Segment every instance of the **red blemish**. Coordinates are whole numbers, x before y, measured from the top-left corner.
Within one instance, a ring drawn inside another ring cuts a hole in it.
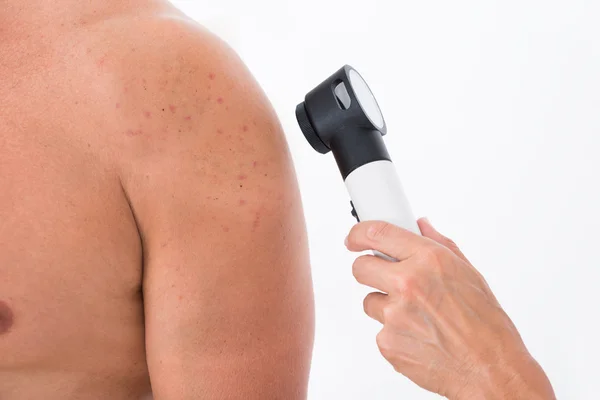
[[[229,232],[230,228],[229,230],[229,227],[224,226],[223,229],[224,232]]]
[[[221,129],[217,129],[217,133],[219,134],[223,134],[223,131]]]
[[[101,67],[102,66],[104,65],[106,57],[103,57],[97,61],[97,65]]]
[[[186,116],[184,119],[188,121],[192,119],[191,116]]]
[[[215,78],[215,74],[214,73],[210,73],[209,75],[209,79],[212,80],[216,79]]]
[[[260,215],[260,211],[257,212],[252,224],[252,230],[253,232],[258,228],[260,224],[260,220],[261,216]]]
[[[120,103],[116,103],[116,106],[115,106],[118,110],[121,106]]]
[[[244,180],[248,177],[247,176],[242,174],[243,175],[240,175],[238,176],[238,180]]]
[[[254,168],[256,168],[258,164],[257,161],[253,161],[253,164],[252,164]]]
[[[244,206],[246,203],[247,202],[243,199],[242,198],[239,202],[240,207],[241,206]]]
[[[180,296],[179,294],[178,299],[180,302],[183,298],[183,296],[181,295]]]
[[[244,125],[242,129],[245,133],[246,131],[247,133],[248,129],[247,125]]]
[[[126,134],[129,136],[137,136],[142,135],[142,131],[140,130],[133,130],[129,129],[131,130],[127,130]]]
[[[151,112],[147,111],[144,111],[144,114],[146,118],[151,118]]]
[[[169,105],[169,108],[172,113],[175,113],[176,111],[176,107],[173,105]]]
[[[126,85],[124,88],[124,93],[127,93],[128,92],[128,88]]]
[[[224,100],[222,97],[218,97],[220,98],[217,98],[217,102],[220,104],[223,104]]]

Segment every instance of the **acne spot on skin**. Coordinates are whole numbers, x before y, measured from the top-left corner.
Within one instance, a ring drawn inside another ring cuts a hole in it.
[[[258,164],[258,162],[257,161],[253,161],[253,165],[252,163],[253,168],[256,168]]]
[[[187,116],[183,119],[187,120],[185,121],[189,121],[193,118],[191,116]]]
[[[255,232],[258,228],[260,224],[261,214],[260,210],[259,212],[258,210],[253,221],[252,226],[252,232]]]
[[[146,118],[150,119],[151,117],[151,112],[148,111],[144,111],[144,114]]]
[[[219,134],[223,134],[223,131],[221,129],[217,129],[217,133]]]
[[[229,232],[230,230],[230,228],[226,226],[224,226],[223,229],[224,232]]]
[[[120,103],[116,103],[115,108],[118,109],[121,107]]]
[[[136,130],[128,129],[126,133],[128,137],[129,136],[133,137],[136,136],[140,136],[144,133],[140,129]]]
[[[248,127],[247,125],[243,125],[242,130],[243,132],[247,132],[248,131]]]
[[[222,97],[218,97],[217,99],[217,103],[222,104],[223,104],[224,100]]]
[[[240,199],[239,204],[241,206],[242,206],[246,205],[246,201],[244,199]]]
[[[106,58],[105,56],[101,58],[97,61],[97,65],[100,67],[101,67],[105,64]]]
[[[242,174],[243,175],[240,175],[238,176],[238,180],[244,180],[248,177],[247,176]]]
[[[10,307],[4,302],[0,300],[0,335],[7,333],[13,325],[14,321],[14,316],[12,311]]]
[[[214,80],[216,76],[215,75],[214,73],[210,73],[209,75],[209,79],[212,80]]]
[[[169,108],[172,113],[175,113],[176,111],[176,107],[173,105],[169,105]]]

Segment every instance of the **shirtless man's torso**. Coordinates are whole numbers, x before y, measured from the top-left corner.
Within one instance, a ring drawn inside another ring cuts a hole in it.
[[[234,52],[221,40],[177,11],[168,2],[148,0],[0,0],[0,400],[194,399],[305,399],[313,337],[313,298],[308,253],[301,202],[291,158],[277,117],[261,90]]]

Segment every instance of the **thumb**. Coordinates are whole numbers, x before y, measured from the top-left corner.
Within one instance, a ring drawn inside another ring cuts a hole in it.
[[[462,259],[467,262],[469,262],[456,243],[451,239],[438,232],[427,218],[420,218],[417,222],[421,231],[422,235],[430,239],[431,239],[449,249],[455,254]]]

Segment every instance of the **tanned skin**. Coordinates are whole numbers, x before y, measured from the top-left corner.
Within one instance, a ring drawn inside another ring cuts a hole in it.
[[[217,36],[180,13],[167,2],[146,0],[0,0],[0,400],[188,399],[305,399],[313,341],[313,296],[303,211],[293,164],[279,120],[256,80],[235,51]]]

